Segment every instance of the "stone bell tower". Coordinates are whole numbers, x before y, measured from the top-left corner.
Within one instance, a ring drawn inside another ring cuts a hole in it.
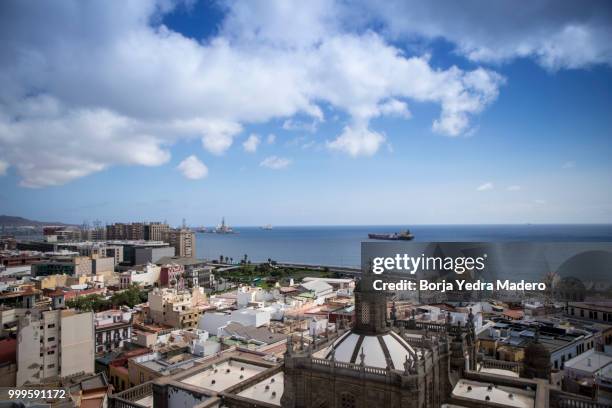
[[[353,329],[355,333],[370,335],[382,334],[388,332],[389,328],[387,322],[387,299],[389,294],[385,292],[373,290],[371,274],[365,274],[357,285],[354,292],[355,298],[355,323]]]

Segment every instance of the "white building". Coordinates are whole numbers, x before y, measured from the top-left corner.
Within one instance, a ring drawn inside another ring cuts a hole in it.
[[[230,320],[234,322],[238,322],[245,326],[262,327],[260,326],[269,325],[271,317],[270,311],[265,309],[256,309],[249,308],[245,309],[241,309],[232,311]]]
[[[278,290],[274,290],[270,291],[257,287],[241,286],[243,287],[238,288],[236,295],[236,303],[238,308],[244,308],[252,304],[258,303],[259,304],[263,304],[266,302],[274,301],[279,298],[279,294]]]
[[[224,326],[230,321],[231,317],[230,313],[218,312],[206,312],[200,316],[199,319],[197,328],[208,332],[216,334],[218,332],[219,328]]]
[[[236,322],[246,326],[259,327],[269,325],[271,317],[270,311],[266,309],[256,309],[249,308],[245,309],[234,310],[230,313],[220,312],[206,312],[200,316],[198,323],[198,329],[217,334],[220,328],[224,327],[230,322]]]
[[[161,267],[151,263],[148,263],[143,270],[131,270],[121,273],[120,278],[120,284],[121,288],[126,288],[133,284],[136,284],[142,287],[149,287],[156,286],[159,282],[161,270]]]
[[[35,384],[46,378],[54,376],[64,377],[81,372],[94,373],[94,329],[93,316],[92,312],[78,313],[73,309],[63,310],[52,310],[41,312],[34,309],[20,319],[19,325],[17,349],[17,362],[18,368],[16,385],[20,386],[27,382]]]
[[[218,342],[209,340],[209,333],[205,331],[199,330],[193,330],[197,337],[190,340],[189,347],[190,353],[199,356],[209,356],[215,354],[221,350],[221,344]]]

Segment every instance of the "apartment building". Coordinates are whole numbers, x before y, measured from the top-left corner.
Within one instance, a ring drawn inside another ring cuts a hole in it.
[[[148,293],[148,297],[149,307],[147,311],[147,319],[151,322],[177,328],[195,328],[198,323],[198,319],[201,312],[206,306],[206,296],[199,288],[195,288],[191,291],[180,291],[175,289],[165,288],[162,289],[158,288]]]
[[[79,373],[94,373],[94,329],[93,314],[89,312],[79,313],[72,309],[40,311],[33,308],[20,319],[18,328],[17,349],[17,387],[27,382],[36,384],[47,378],[56,376],[64,377]]]
[[[188,229],[182,228],[180,229],[175,229],[169,230],[165,232],[164,241],[169,243],[173,247],[175,248],[175,255],[181,257],[192,258],[196,256],[195,249],[196,238],[195,237],[195,233]]]
[[[94,314],[95,339],[96,353],[109,352],[119,348],[123,347],[125,341],[130,341],[132,332],[132,313],[119,310],[109,310]]]
[[[162,240],[166,231],[169,230],[169,226],[165,223],[155,222],[150,223],[117,223],[106,226],[106,239],[111,240],[149,240],[158,241]]]
[[[170,229],[169,225],[165,223],[154,222],[145,225],[144,234],[144,240],[163,241],[165,236],[165,235]]]
[[[114,223],[116,224],[106,225],[106,239],[111,240],[144,240],[144,223],[134,223],[130,224],[122,223]]]

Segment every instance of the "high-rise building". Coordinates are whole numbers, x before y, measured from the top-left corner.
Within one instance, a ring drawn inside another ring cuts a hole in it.
[[[170,229],[167,223],[154,222],[145,225],[144,234],[145,235],[144,239],[147,240],[159,241],[163,241],[165,235]]]
[[[20,319],[17,343],[17,362],[18,368],[16,385],[20,386],[27,382],[35,384],[49,377],[64,377],[79,373],[94,373],[94,345],[95,347],[93,316],[91,312],[80,313],[72,309],[40,311],[34,308]]]
[[[161,241],[166,231],[170,229],[167,223],[153,222],[151,223],[132,223],[128,224],[122,223],[117,223],[106,226],[106,240],[146,240]]]
[[[106,225],[106,239],[111,240],[126,240],[128,235],[128,224],[120,223],[114,223],[116,224]]]
[[[182,229],[176,229],[168,230],[165,235],[164,241],[168,243],[175,248],[175,256],[186,257],[191,258],[196,256],[195,249],[195,233],[188,229],[180,228]]]

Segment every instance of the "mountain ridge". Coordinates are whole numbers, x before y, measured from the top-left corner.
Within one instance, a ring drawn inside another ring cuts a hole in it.
[[[6,215],[0,215],[0,226],[9,227],[17,227],[34,226],[38,227],[54,225],[61,226],[68,226],[73,224],[69,224],[58,222],[51,222],[31,220],[23,217]]]

